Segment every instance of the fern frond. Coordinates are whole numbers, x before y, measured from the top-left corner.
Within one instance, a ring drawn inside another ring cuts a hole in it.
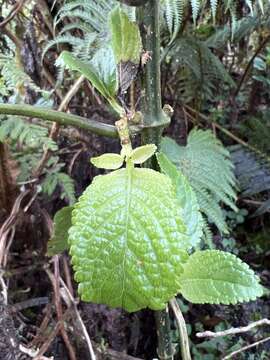
[[[209,130],[205,131],[194,129],[189,134],[186,146],[179,146],[173,140],[168,138],[163,138],[161,149],[169,158],[184,174],[189,180],[191,185],[195,191],[201,211],[206,215],[210,222],[213,222],[222,233],[227,233],[227,228],[220,202],[230,206],[233,210],[238,211],[235,205],[236,195],[236,182],[233,165],[231,161],[229,151],[223,147],[219,140],[217,140]]]
[[[188,102],[193,99],[200,97],[206,100],[211,100],[219,90],[223,90],[223,86],[227,84],[231,87],[234,86],[234,82],[217,56],[215,56],[204,42],[190,36],[186,36],[176,40],[173,46],[169,52],[173,62],[173,67],[177,67],[180,73],[182,84],[179,85],[178,91],[183,101]]]
[[[212,16],[214,20],[215,23],[216,12],[217,8],[218,0],[210,0],[211,8]]]
[[[204,242],[207,246],[208,248],[212,249],[214,248],[213,241],[213,235],[210,229],[207,221],[205,217],[203,217],[203,232]]]
[[[74,204],[76,200],[75,195],[74,181],[73,180],[70,176],[65,173],[61,172],[55,172],[53,171],[48,173],[41,185],[42,187],[43,192],[50,196],[53,194],[57,187],[58,186],[60,187],[61,191],[61,199],[66,199],[69,203],[70,204]]]
[[[168,46],[174,41],[179,31],[181,26],[184,8],[185,2],[185,0],[164,0],[164,10],[167,26],[171,36],[170,42],[169,42]]]
[[[259,16],[255,17],[249,17],[241,19],[236,21],[235,26],[234,33],[233,42],[237,43],[246,36],[250,34],[261,22],[261,18]],[[215,33],[206,40],[205,43],[209,48],[216,49],[220,50],[225,48],[231,39],[231,26],[225,25],[224,27],[217,29]]]
[[[64,44],[68,44],[74,47],[78,47],[83,46],[83,39],[81,38],[76,37],[70,34],[65,34],[67,35],[63,35],[59,36],[52,40],[49,40],[46,45],[43,51],[42,57],[44,57],[47,52],[53,47],[57,45]]]
[[[43,51],[43,57],[47,51],[53,47],[64,43],[70,46],[72,54],[81,60],[87,63],[91,61],[94,56],[100,49],[108,47],[109,39],[108,20],[111,9],[117,4],[116,0],[76,0],[70,1],[65,3],[60,9],[54,20],[54,28],[60,27],[64,20],[68,19],[70,21],[61,28],[58,35],[52,40],[48,42]],[[75,36],[74,30],[80,30],[83,34],[79,37]],[[60,64],[59,70],[61,76],[63,73],[63,68]],[[129,15],[134,17],[134,11],[129,10]],[[60,76],[58,76],[58,82],[60,82]]]
[[[229,147],[231,157],[235,167],[235,173],[238,180],[242,196],[252,196],[263,192],[270,189],[270,158],[260,152],[256,152],[245,148],[239,145]]]
[[[192,13],[193,21],[195,24],[198,16],[198,15],[200,7],[200,1],[198,0],[191,0]]]
[[[58,149],[57,145],[48,135],[48,129],[39,125],[30,123],[18,117],[8,117],[7,119],[0,122],[0,141],[2,142],[7,141],[16,143],[31,149],[41,149],[41,150],[45,147],[52,151],[56,151]]]
[[[37,92],[43,92],[34,82],[24,71],[22,67],[17,63],[15,58],[12,56],[4,56],[0,54],[0,74],[4,81],[5,81],[6,87],[10,89],[11,90],[15,90],[21,87],[21,86],[28,87],[33,90]]]

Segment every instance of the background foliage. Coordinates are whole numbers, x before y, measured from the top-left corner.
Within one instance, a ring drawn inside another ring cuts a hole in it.
[[[213,1],[207,2],[175,0],[163,0],[161,16],[162,93],[164,102],[173,106],[174,112],[171,125],[165,133],[175,140],[163,139],[163,151],[188,177],[196,193],[204,218],[205,241],[201,247],[230,251],[251,265],[260,276],[264,285],[269,288],[270,277],[269,273],[270,143],[269,119],[270,75],[270,9],[267,1]],[[72,128],[51,130],[51,124],[35,119],[0,115],[0,208],[1,236],[5,229],[10,249],[7,265],[10,293],[9,301],[15,306],[27,306],[15,314],[13,325],[25,344],[29,343],[34,331],[34,346],[41,346],[43,342],[37,333],[42,321],[40,306],[49,320],[48,331],[58,320],[57,306],[50,301],[54,286],[44,274],[48,260],[46,256],[48,239],[52,230],[52,219],[57,210],[74,202],[99,171],[89,164],[89,158],[104,152],[119,152],[118,142],[83,133]],[[73,57],[92,67],[100,74],[116,73],[116,65],[110,43],[109,11],[118,3],[113,0],[79,0],[59,1],[44,0],[37,2],[28,0],[17,14],[1,29],[0,40],[0,103],[27,104],[57,109],[78,79],[78,73],[67,71],[58,56],[64,51],[69,51]],[[268,328],[262,328],[244,335],[202,341],[196,337],[196,332],[204,330],[222,330],[231,326],[238,326],[269,316],[269,295],[264,297],[249,304],[238,305],[235,311],[230,306],[190,305],[181,298],[177,299],[188,324],[194,359],[216,359],[270,334]],[[80,303],[80,309],[91,337],[97,343],[96,350],[106,348],[110,359],[127,353],[140,359],[153,359],[156,355],[156,341],[152,314],[146,311],[131,316],[120,310],[110,310],[102,306]],[[66,111],[111,124],[117,119],[105,96],[94,89],[95,84],[83,79],[66,106]],[[129,108],[141,109],[140,72],[131,91],[120,100]],[[58,335],[47,350],[47,355],[67,359],[68,347]],[[239,355],[239,359],[268,359],[269,342]],[[22,210],[16,214],[16,229],[3,227],[20,195],[23,195]],[[14,1],[0,1],[0,22],[8,16],[14,5]],[[68,259],[65,253],[61,258],[60,269],[66,282],[70,280]],[[71,331],[70,336],[78,354],[86,352],[79,340]],[[122,5],[123,9],[131,21],[136,19],[135,9]],[[177,348],[179,338],[172,320],[172,335]],[[10,345],[0,343],[0,352],[5,354],[10,352]],[[38,307],[33,307],[31,299],[39,299]],[[28,189],[34,196],[29,198]],[[134,144],[140,141],[135,137]]]

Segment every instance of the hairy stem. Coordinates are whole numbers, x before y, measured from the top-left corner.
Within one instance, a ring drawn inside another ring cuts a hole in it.
[[[72,126],[83,129],[90,132],[109,137],[118,137],[116,127],[114,126],[98,122],[94,120],[85,118],[80,116],[57,111],[35,106],[27,105],[0,104],[0,114],[11,115],[16,115],[20,116],[33,117],[57,123],[63,126]]]

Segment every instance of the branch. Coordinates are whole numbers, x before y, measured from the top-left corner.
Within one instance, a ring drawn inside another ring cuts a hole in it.
[[[75,313],[76,316],[81,327],[82,332],[84,336],[88,347],[89,353],[91,360],[96,360],[96,357],[93,348],[91,340],[88,333],[85,325],[78,310],[76,301],[66,285],[60,276],[60,282],[64,289],[69,299],[69,300],[73,306]],[[63,293],[62,291],[62,295],[63,297]]]
[[[251,344],[241,348],[241,349],[231,352],[231,353],[223,358],[221,359],[223,360],[227,360],[232,359],[233,356],[245,351],[249,349],[265,342],[270,341],[270,337],[266,337],[268,338],[263,339]]]
[[[241,327],[237,328],[231,328],[227,330],[223,331],[215,332],[210,331],[200,332],[195,335],[200,338],[207,337],[215,338],[218,337],[237,334],[247,332],[258,326],[267,325],[269,325],[270,327],[270,320],[265,318],[258,321],[252,323],[246,326]]]
[[[254,152],[262,155],[261,151],[255,147],[249,144],[235,135],[230,131],[223,127],[221,125],[214,121],[209,117],[208,117],[194,109],[187,105],[184,105],[183,107],[194,114],[199,117],[203,120],[207,122],[209,124],[213,125],[222,132],[229,137],[244,147],[245,147],[249,149]],[[188,113],[188,114],[191,118],[193,116]]]
[[[0,28],[4,28],[16,15],[22,8],[26,1],[27,0],[20,0],[19,2],[15,4],[15,5],[9,14],[0,24]]]
[[[185,320],[182,313],[180,308],[175,298],[173,298],[169,303],[174,313],[176,320],[179,333],[179,335],[181,343],[181,349],[182,359],[185,360],[191,360],[191,356],[189,346],[189,342],[187,330]]]
[[[84,81],[84,75],[77,79],[77,80],[70,89],[66,95],[63,99],[59,107],[58,106],[58,111],[65,111],[67,108],[69,103],[73,97],[77,92]],[[39,177],[47,163],[52,154],[52,153],[48,148],[44,150],[44,152],[42,158],[37,167],[33,172],[33,176],[34,178]],[[51,129],[50,134],[50,138],[55,141],[57,138],[60,128],[60,124],[54,122]]]
[[[250,69],[255,59],[262,50],[263,50],[267,43],[270,39],[270,35],[266,37],[257,49],[249,61],[247,66],[242,77],[241,78],[239,83],[234,93],[234,97],[236,97],[238,94],[243,84],[244,80],[245,80]]]
[[[21,116],[32,117],[54,122],[64,126],[72,126],[83,129],[87,131],[92,132],[99,135],[110,137],[118,137],[116,128],[112,125],[101,123],[97,121],[79,116],[45,108],[27,105],[0,104],[0,114],[9,115],[16,115]]]

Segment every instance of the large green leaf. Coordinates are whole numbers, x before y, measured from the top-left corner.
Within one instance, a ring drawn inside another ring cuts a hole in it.
[[[227,304],[235,304],[238,302],[253,300],[262,295],[262,287],[259,283],[259,279],[247,264],[243,263],[239,258],[232,254],[216,250],[208,250],[204,251],[198,251],[189,257],[188,261],[184,266],[184,272],[181,277],[181,292],[184,297],[191,302],[196,303]]]
[[[196,196],[189,183],[185,177],[167,157],[162,152],[157,154],[158,163],[162,172],[163,172],[171,178],[172,182],[175,187],[177,197],[183,209],[183,218],[185,223],[187,227],[187,233],[189,237],[190,241],[190,247],[198,245],[202,236],[202,229],[203,223],[202,218]]]
[[[120,7],[116,7],[111,13],[110,20],[110,24],[112,35],[112,46],[116,61],[118,65],[121,62],[127,62],[129,61],[135,64],[139,64],[142,50],[142,43],[139,29],[138,25],[130,20],[127,15]]]
[[[73,208],[73,206],[67,206],[65,207],[64,207],[55,214],[54,221],[54,229],[52,237],[49,240],[47,248],[47,255],[49,256],[53,256],[59,254],[64,251],[68,249],[68,231],[71,226],[71,215]]]
[[[79,292],[83,300],[98,303],[103,303],[113,307],[121,307],[129,311],[134,311],[147,307],[155,310],[164,308],[167,301],[179,291],[179,278],[188,255],[185,250],[190,247],[185,225],[181,217],[182,212],[176,197],[170,178],[151,169],[133,168],[117,170],[107,175],[95,177],[93,182],[86,190],[75,207],[72,218],[73,225],[69,232],[70,251],[75,272],[75,278],[79,283]]]

